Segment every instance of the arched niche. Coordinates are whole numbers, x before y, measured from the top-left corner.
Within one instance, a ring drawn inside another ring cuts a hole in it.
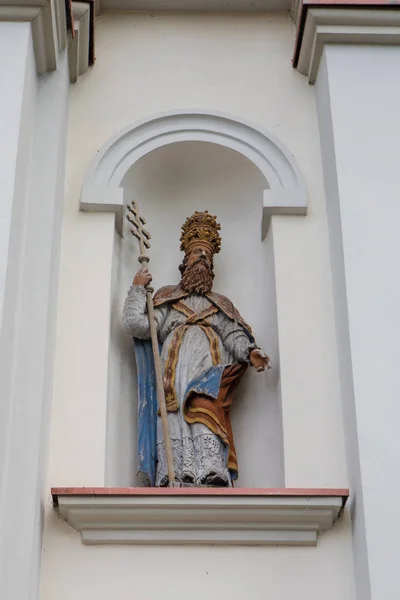
[[[193,209],[208,209],[220,216],[221,207],[207,200],[212,192],[212,183],[218,177],[219,169],[226,201],[234,204],[240,201],[240,193],[236,188],[248,186],[248,193],[242,193],[243,207],[235,219],[244,218],[248,209],[252,216],[246,234],[252,241],[251,248],[242,260],[241,267],[251,261],[251,253],[262,252],[262,259],[254,262],[254,271],[261,282],[256,291],[249,290],[248,301],[243,291],[252,279],[235,287],[228,284],[234,277],[233,262],[221,253],[216,266],[216,290],[228,295],[255,328],[258,341],[271,356],[274,366],[272,372],[262,378],[251,372],[241,386],[239,402],[234,408],[233,425],[237,432],[237,445],[242,471],[238,484],[247,487],[280,487],[284,486],[283,443],[273,238],[267,234],[269,222],[272,214],[305,214],[306,206],[305,186],[292,156],[273,138],[251,126],[222,115],[182,112],[159,116],[126,129],[109,141],[97,155],[85,177],[80,206],[84,210],[115,212],[116,230],[113,255],[110,338],[109,342],[106,461],[106,485],[119,486],[138,484],[134,478],[135,462],[135,400],[136,392],[135,369],[132,344],[121,328],[121,309],[127,289],[136,268],[135,241],[123,236],[124,227],[123,219],[124,205],[134,197],[138,199],[156,240],[161,238],[158,222],[164,227],[165,251],[156,244],[151,265],[157,287],[170,283],[177,283],[179,259],[178,239],[180,225]],[[189,179],[177,192],[190,194],[191,185],[198,189],[207,178],[206,194],[194,204],[189,202],[180,208],[172,202],[171,177],[179,180],[184,172]],[[235,254],[235,246],[244,234],[235,222],[224,214],[223,231],[226,251]],[[174,220],[176,231],[168,230],[167,219]],[[179,172],[176,161],[187,166]],[[261,222],[263,227],[263,243],[260,239]],[[169,268],[160,269],[162,260]],[[163,214],[166,208],[174,216]],[[176,275],[170,270],[171,264],[176,270]],[[157,207],[155,198],[162,199]],[[164,173],[171,168],[167,178]]]
[[[240,153],[256,165],[266,179],[268,186],[264,193],[261,217],[261,226],[262,238],[266,236],[271,216],[275,214],[286,214],[305,215],[307,210],[307,197],[305,183],[296,162],[290,152],[272,135],[241,120],[219,113],[199,111],[172,111],[138,122],[121,131],[109,140],[96,155],[90,166],[83,185],[80,204],[81,210],[89,211],[114,212],[116,216],[116,229],[121,235],[123,230],[124,193],[121,183],[128,170],[145,155],[156,149],[173,143],[187,141],[203,141],[227,147]]]

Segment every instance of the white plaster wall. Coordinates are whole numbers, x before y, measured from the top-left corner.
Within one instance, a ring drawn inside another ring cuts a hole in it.
[[[30,344],[25,343],[26,363],[35,374],[35,378],[27,379],[25,365],[20,372],[21,381],[26,376],[25,397],[28,403],[32,402],[32,391],[35,387],[38,403],[33,409],[34,418],[27,425],[37,432],[34,440],[34,451],[31,456],[27,446],[21,443],[21,452],[31,459],[36,468],[34,472],[36,478],[34,492],[35,510],[32,551],[30,555],[32,574],[29,586],[32,598],[37,598],[44,523],[45,502],[47,495],[47,468],[48,464],[50,419],[53,393],[53,381],[58,311],[58,290],[61,247],[61,230],[65,184],[65,167],[68,112],[69,80],[67,53],[62,51],[57,58],[57,70],[38,77],[35,122],[35,133],[33,143],[32,173],[29,183],[30,235],[27,241],[27,260],[24,294],[28,319],[23,331],[28,333]],[[31,470],[26,464],[22,471]]]
[[[54,353],[59,253],[65,160],[66,116],[68,89],[68,74],[64,55],[60,56],[57,72],[38,78],[36,70],[30,23],[0,23],[0,68],[2,84],[0,99],[0,164],[1,239],[0,260],[4,268],[0,277],[1,300],[4,300],[0,332],[0,596],[24,600],[37,598],[43,522],[43,475],[46,471],[50,394],[52,390],[52,357]]]
[[[278,600],[339,600],[354,600],[348,522],[342,521],[335,529],[321,537],[318,547],[313,548],[209,547],[188,547],[122,546],[106,547],[81,545],[79,534],[51,513],[48,534],[44,545],[45,567],[42,579],[41,600],[85,600],[88,596],[101,600],[106,600],[117,595],[121,600],[155,600],[161,598],[181,600],[187,600],[188,596],[194,600],[229,598],[240,600],[246,597],[256,600],[271,598]]]
[[[0,138],[1,178],[1,191],[2,225],[0,237],[1,241],[1,271],[0,294],[4,300],[0,331],[0,517],[0,592],[2,596],[11,594],[12,586],[16,598],[28,597],[31,573],[30,556],[34,540],[35,494],[37,482],[37,473],[33,471],[27,472],[23,485],[20,477],[26,456],[21,444],[28,433],[27,424],[36,407],[36,396],[27,406],[20,373],[26,367],[21,329],[27,316],[22,291],[24,285],[29,188],[34,133],[37,85],[32,39],[29,24],[0,23],[0,39],[2,68],[1,77],[5,84],[1,100],[0,116],[3,134]],[[21,516],[22,496],[25,491],[27,496],[25,511]],[[31,439],[26,440],[29,448],[32,441],[34,448],[37,431],[33,430]],[[19,564],[10,558],[17,553],[19,557]],[[15,50],[14,56],[10,59],[10,48]],[[28,371],[27,378],[33,373]]]
[[[326,48],[317,81],[317,94],[330,223],[332,260],[336,295],[336,313],[345,422],[347,427],[347,450],[349,470],[353,492],[354,534],[354,549],[359,599],[398,598],[400,589],[397,575],[396,542],[398,535],[396,509],[400,492],[400,483],[392,475],[400,460],[400,444],[397,429],[400,416],[398,401],[400,390],[398,367],[400,356],[398,343],[400,290],[397,274],[400,268],[399,235],[400,207],[398,146],[400,134],[398,110],[400,99],[400,82],[393,74],[400,67],[400,47],[360,46],[332,46]]]
[[[273,245],[275,265],[286,485],[302,487],[345,486],[347,482],[344,454],[325,209],[313,89],[292,68],[290,60],[295,30],[286,15],[154,15],[132,14],[104,14],[97,20],[96,65],[73,88],[71,94],[67,168],[67,188],[63,226],[62,260],[59,301],[59,321],[48,485],[104,485],[106,478],[107,381],[112,297],[112,266],[115,234],[112,214],[78,213],[78,202],[83,179],[95,152],[119,129],[155,113],[188,108],[220,111],[251,121],[275,134],[293,153],[305,177],[309,194],[309,217],[274,217],[265,246]],[[169,585],[177,598],[188,595],[180,580],[194,582],[201,572],[199,583],[191,588],[195,598],[225,590],[239,599],[252,588],[254,597],[308,598],[353,598],[349,530],[346,519],[314,549],[93,548],[80,546],[79,536],[55,518],[50,501],[47,506],[42,584],[42,599],[96,596],[106,598],[117,589],[121,598],[137,595],[149,599],[158,598]],[[253,316],[242,301],[240,287],[230,289],[226,280],[219,288],[229,294],[251,322]],[[157,578],[152,574],[155,562],[159,567]],[[146,559],[151,556],[151,568]]]
[[[0,111],[0,138],[2,142],[0,146],[0,183],[1,195],[0,228],[0,318],[3,310],[7,269],[14,190],[18,155],[18,148],[21,120],[21,114],[24,91],[26,68],[30,38],[30,26],[26,23],[4,23],[0,24],[0,70],[2,82],[2,87]],[[10,55],[9,48],[14,46],[15,41],[15,51]]]
[[[30,145],[33,128],[31,122],[34,111],[34,80],[28,66],[29,50],[33,51],[29,25],[24,23],[0,23],[0,60],[1,78],[4,82],[0,99],[0,187],[1,191],[0,202],[0,345],[1,351],[2,397],[7,398],[12,390],[12,367],[14,356],[14,348],[11,344],[13,329],[18,318],[15,310],[20,284],[17,267],[11,270],[10,261],[18,265],[21,252],[20,236],[12,236],[13,230],[21,228],[29,163]],[[2,431],[0,438],[0,464],[5,464],[9,435],[11,403],[4,400],[0,403]],[[3,498],[4,469],[1,474],[0,503]],[[15,50],[10,59],[9,47],[16,41]],[[19,175],[19,188],[16,190],[16,179]]]

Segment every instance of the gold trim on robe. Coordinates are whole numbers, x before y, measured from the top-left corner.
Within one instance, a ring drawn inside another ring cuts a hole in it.
[[[205,294],[209,301],[225,314],[230,319],[237,322],[242,325],[248,335],[251,342],[254,342],[254,338],[250,327],[241,316],[239,312],[228,298],[221,294],[213,292],[210,292]],[[183,290],[180,285],[171,285],[160,288],[155,295],[153,301],[155,307],[168,303],[173,303],[186,297],[190,294]]]
[[[200,327],[208,338],[213,365],[220,364],[221,361],[219,347],[219,340],[216,332],[212,329],[210,324],[206,319],[213,314],[218,313],[218,307],[211,306],[197,314],[182,302],[177,302],[172,305],[174,309],[183,314],[187,317],[186,323],[183,323],[176,328],[169,347],[166,361],[164,367],[164,386],[167,412],[175,412],[179,410],[179,404],[175,388],[176,372],[181,344],[184,336],[189,326],[194,325]]]

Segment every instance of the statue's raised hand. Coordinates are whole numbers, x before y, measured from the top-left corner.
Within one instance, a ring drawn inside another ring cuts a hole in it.
[[[265,369],[270,369],[272,365],[270,360],[268,356],[259,349],[253,349],[250,354],[250,361],[252,365],[253,365],[257,372],[265,371]]]
[[[152,280],[152,276],[149,272],[147,267],[143,267],[138,270],[133,280],[133,284],[136,285],[141,285],[146,287],[151,281]]]

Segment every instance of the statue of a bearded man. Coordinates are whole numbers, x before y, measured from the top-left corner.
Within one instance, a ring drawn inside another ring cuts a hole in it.
[[[215,217],[206,212],[196,212],[182,226],[181,249],[186,254],[180,268],[181,284],[163,287],[154,295],[154,305],[161,356],[170,435],[174,461],[175,479],[183,484],[218,486],[231,486],[239,472],[230,419],[230,409],[233,392],[249,364],[260,372],[270,367],[270,360],[256,345],[250,328],[226,296],[212,292],[213,278],[213,256],[220,251],[221,239],[219,233],[220,227]],[[141,340],[148,340],[150,336],[149,322],[146,310],[146,287],[152,278],[146,267],[136,273],[124,305],[123,320],[127,331],[134,337],[138,374],[139,393],[138,454],[139,471],[146,472],[149,485],[168,486],[168,473],[161,421],[156,409],[151,407],[155,384],[149,352],[150,345],[144,353]]]

